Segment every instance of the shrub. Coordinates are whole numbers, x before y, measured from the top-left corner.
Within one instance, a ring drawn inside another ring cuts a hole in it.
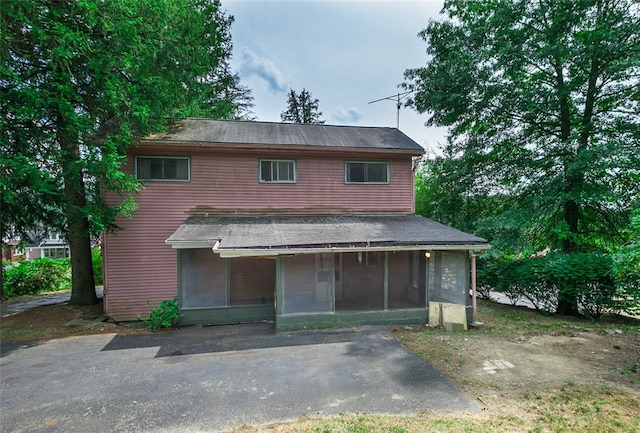
[[[69,259],[65,259],[55,260],[47,258],[42,258],[29,261],[23,262],[16,266],[13,266],[5,270],[4,281],[4,286],[5,296],[9,298],[18,296],[35,294],[43,292],[65,290],[71,288],[71,272]]]
[[[523,289],[519,281],[515,276],[516,271],[519,265],[518,261],[511,259],[502,259],[502,258],[497,261],[496,275],[497,279],[495,290],[504,294],[509,298],[510,302],[514,305],[523,297]]]
[[[178,325],[182,315],[179,311],[177,298],[173,298],[175,299],[162,301],[158,307],[151,311],[149,318],[145,320],[147,327],[155,331],[164,328],[172,328]],[[147,303],[149,305],[148,300]]]
[[[627,285],[617,284],[613,277],[613,259],[609,255],[594,253],[577,253],[567,254],[557,253],[539,257],[535,256],[523,258],[501,258],[491,259],[492,263],[483,264],[484,270],[479,275],[479,281],[483,284],[491,285],[497,291],[505,294],[513,304],[523,298],[529,300],[538,311],[552,312],[557,309],[559,299],[577,299],[578,305],[582,313],[595,319],[606,313],[622,310],[631,311],[630,305],[638,306],[640,295],[634,295],[639,280],[633,278],[625,280]]]
[[[477,256],[477,292],[479,297],[490,299],[491,292],[497,285],[498,278],[497,273],[498,266],[496,258],[486,254],[484,255]]]
[[[616,301],[621,310],[637,315],[640,314],[640,209],[638,209],[631,215],[631,234],[629,242],[618,249],[613,257],[613,276],[618,290]]]
[[[618,292],[613,278],[612,270],[613,260],[609,255],[594,253],[575,253],[571,254],[556,255],[553,265],[553,277],[559,288],[559,296],[564,296],[568,299],[576,298],[582,313],[598,320],[602,314],[619,310],[615,300]]]
[[[513,271],[513,276],[518,282],[521,297],[527,299],[538,311],[551,312],[557,310],[559,291],[552,273],[552,268],[553,258],[549,256],[534,256],[517,261],[515,269]]]
[[[103,263],[101,249],[99,248],[94,248],[92,251],[92,264],[94,277],[94,281],[96,285],[103,285]]]

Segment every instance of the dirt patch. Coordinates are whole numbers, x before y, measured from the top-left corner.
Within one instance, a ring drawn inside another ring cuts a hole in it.
[[[574,318],[545,316],[522,307],[514,307],[481,300],[478,319],[486,325],[482,328],[458,333],[449,333],[442,330],[419,327],[394,327],[394,334],[406,345],[450,377],[471,397],[477,399],[484,407],[484,413],[478,416],[515,416],[522,418],[538,417],[539,413],[532,409],[532,402],[565,391],[570,388],[584,389],[618,390],[629,394],[636,404],[640,404],[640,320],[617,317],[605,318],[600,322]]]
[[[136,328],[123,324],[114,323],[105,316],[102,301],[97,304],[90,306],[71,306],[66,303],[38,307],[27,311],[5,317],[0,319],[0,339],[3,343],[21,341],[37,341],[81,335],[104,334],[117,334],[126,335],[147,333],[152,332],[145,328]],[[36,297],[28,297],[28,300],[38,299]]]

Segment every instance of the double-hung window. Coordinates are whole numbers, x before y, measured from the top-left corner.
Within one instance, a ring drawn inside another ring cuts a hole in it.
[[[360,183],[381,184],[385,184],[389,183],[389,162],[365,161],[345,161],[345,183]]]
[[[186,157],[144,156],[137,156],[135,159],[135,175],[138,180],[165,181],[190,181],[190,159]]]
[[[262,183],[296,183],[296,165],[295,160],[273,159],[259,159],[259,181]]]

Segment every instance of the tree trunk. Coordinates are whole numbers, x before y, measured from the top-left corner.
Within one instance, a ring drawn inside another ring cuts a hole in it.
[[[558,98],[560,111],[560,136],[562,144],[570,150],[571,144],[571,112],[570,112],[568,95],[564,82],[563,69],[559,60],[555,66],[557,85]],[[580,208],[578,203],[574,199],[566,198],[562,210],[564,222],[567,224],[568,232],[562,240],[562,248],[564,253],[572,253],[577,251],[577,244],[576,239],[578,232],[578,224],[580,216]],[[578,316],[579,312],[577,302],[577,295],[574,290],[561,290],[559,294],[557,313],[565,315]],[[580,181],[576,175],[575,168],[571,167],[572,162],[569,157],[564,163],[564,177],[565,183],[564,193],[568,195],[574,192]]]
[[[582,115],[581,128],[575,159],[581,158],[583,152],[587,150],[589,138],[591,132],[597,82],[600,65],[598,58],[594,56],[591,61],[584,110]],[[578,234],[581,208],[575,199],[568,199],[564,204],[563,215],[570,235],[563,240],[563,253],[572,253],[577,252],[578,248],[577,238]],[[566,191],[574,197],[583,190],[584,174],[574,168],[570,168],[565,172],[567,187]],[[579,312],[575,290],[560,296],[557,313],[578,316]],[[563,122],[569,122],[568,112],[566,116],[561,109]]]
[[[69,243],[72,278],[72,285],[70,305],[92,305],[98,303],[93,275],[89,221],[82,211],[86,204],[83,174],[81,169],[79,145],[76,140],[70,140],[63,120],[58,121],[58,137],[61,150],[61,164],[63,172],[65,204],[68,224],[67,239]]]
[[[580,213],[579,205],[573,200],[567,200],[564,204],[564,220],[568,227],[571,235],[563,240],[563,253],[568,254],[575,253],[578,247],[574,237],[577,233],[578,229],[579,211]],[[558,297],[558,306],[556,312],[563,315],[578,316],[580,315],[578,307],[577,294],[574,290],[561,290]]]

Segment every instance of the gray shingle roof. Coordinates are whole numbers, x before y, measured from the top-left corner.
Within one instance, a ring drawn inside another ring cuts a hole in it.
[[[231,121],[189,118],[178,121],[167,131],[146,137],[143,142],[202,143],[261,145],[307,146],[371,149],[389,149],[405,151],[409,151],[417,155],[423,153],[424,149],[414,141],[396,128],[381,127],[342,126],[241,121]]]
[[[207,242],[213,244],[220,240],[219,250],[232,249],[257,249],[318,248],[384,247],[426,245],[431,246],[444,245],[487,246],[486,240],[416,215],[334,215],[290,216],[279,215],[273,216],[191,216],[165,241],[178,247],[182,244]]]

